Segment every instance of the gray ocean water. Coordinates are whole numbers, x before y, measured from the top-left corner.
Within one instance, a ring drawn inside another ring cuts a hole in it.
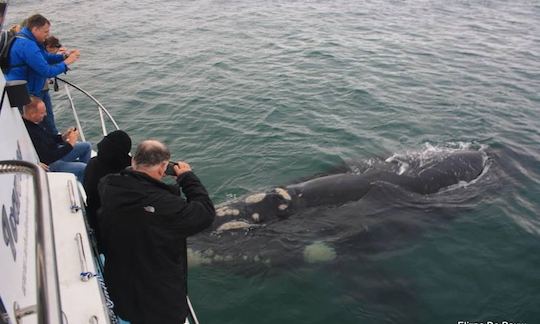
[[[93,93],[113,114],[121,126],[137,141],[150,137],[166,141],[176,158],[189,160],[216,203],[254,191],[289,183],[324,173],[338,165],[401,154],[419,154],[463,148],[484,149],[491,160],[484,179],[451,193],[412,202],[382,189],[376,201],[342,213],[351,220],[320,222],[335,211],[325,209],[313,223],[357,234],[346,238],[335,230],[331,234],[308,225],[310,219],[280,223],[281,232],[272,236],[273,248],[283,242],[282,256],[295,252],[284,240],[294,241],[302,226],[312,230],[309,241],[326,243],[337,256],[331,261],[294,260],[289,263],[234,266],[203,265],[190,268],[190,295],[202,323],[416,323],[499,322],[540,323],[540,2],[531,0],[409,1],[385,0],[357,1],[258,0],[142,1],[111,0],[106,2],[60,0],[52,1],[11,1],[7,20],[13,23],[37,11],[52,20],[52,31],[65,46],[82,50],[81,59],[65,77]],[[94,105],[81,99],[80,108],[88,138],[100,139]],[[73,122],[63,95],[55,95],[57,122],[63,129]],[[364,216],[376,230],[356,230]],[[248,243],[236,249],[265,249],[265,244],[254,247]]]

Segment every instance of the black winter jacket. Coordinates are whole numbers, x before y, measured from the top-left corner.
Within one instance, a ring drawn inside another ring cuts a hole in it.
[[[131,158],[129,154],[131,147],[131,140],[127,134],[120,130],[116,130],[107,135],[97,144],[98,150],[97,156],[91,158],[86,166],[83,184],[87,197],[87,205],[86,209],[88,222],[90,226],[94,231],[97,242],[99,252],[103,252],[100,231],[97,218],[97,212],[101,205],[98,190],[98,182],[106,175],[120,172],[131,164]]]
[[[45,130],[42,126],[34,123],[23,118],[24,123],[37,153],[41,162],[48,165],[62,158],[70,152],[74,148],[69,143],[64,141],[60,135],[52,135]]]
[[[102,179],[99,185],[99,192],[102,204],[99,214],[100,225],[105,251],[105,280],[117,314],[124,319],[140,323],[182,324],[188,312],[186,298],[187,268],[187,258],[186,237],[199,232],[211,225],[215,216],[215,210],[206,190],[194,173],[186,172],[177,178],[177,186],[171,186],[150,177],[143,173],[130,170],[125,170],[118,174],[109,175]],[[187,201],[180,196],[180,188],[186,197]]]

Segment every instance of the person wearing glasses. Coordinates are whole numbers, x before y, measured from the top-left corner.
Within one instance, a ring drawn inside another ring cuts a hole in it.
[[[42,91],[41,98],[45,104],[47,114],[43,120],[42,124],[50,133],[54,135],[58,133],[58,130],[55,123],[53,108],[49,92],[49,86],[54,83],[54,78],[49,78],[45,83]],[[45,39],[43,45],[48,53],[53,55],[60,54],[64,55],[65,58],[68,50],[62,47],[58,38],[51,35]]]

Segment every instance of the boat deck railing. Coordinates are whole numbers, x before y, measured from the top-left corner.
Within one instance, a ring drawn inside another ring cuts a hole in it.
[[[33,182],[33,186],[36,204],[35,209],[35,231],[36,277],[37,299],[36,305],[21,305],[15,304],[14,308],[16,320],[16,323],[20,323],[24,317],[31,315],[37,315],[37,323],[44,324],[62,323],[62,315],[56,257],[51,207],[49,197],[50,196],[47,178],[44,170],[37,165],[26,161],[16,160],[11,160],[7,161],[0,161],[0,174],[31,175]]]
[[[117,123],[109,111],[93,96],[90,93],[79,86],[62,78],[56,77],[55,80],[55,91],[56,89],[57,81],[60,81],[64,83],[64,88],[69,101],[72,112],[82,141],[86,141],[83,128],[81,126],[79,115],[75,106],[73,98],[71,94],[70,87],[71,87],[77,90],[93,101],[97,106],[98,113],[102,132],[103,136],[107,135],[108,133],[105,120],[106,115],[111,123],[112,123],[116,130],[120,129]]]

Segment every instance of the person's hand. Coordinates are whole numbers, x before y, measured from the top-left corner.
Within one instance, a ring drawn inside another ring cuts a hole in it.
[[[62,135],[62,139],[65,141],[67,141],[68,137],[71,132],[75,131],[75,127],[71,127],[67,129]]]
[[[178,161],[174,167],[174,170],[177,176],[179,176],[184,173],[190,171],[192,171],[191,166],[187,163],[182,161]]]
[[[73,147],[75,143],[76,143],[79,136],[79,133],[77,129],[73,129],[68,135],[67,142],[69,142]]]
[[[71,145],[74,146],[77,141],[78,137],[79,137],[79,133],[77,129],[73,127],[70,127],[62,136],[62,138]]]
[[[77,49],[73,49],[75,50],[70,51],[69,55],[64,61],[64,63],[68,65],[73,63],[78,60],[80,56],[80,51]]]
[[[49,169],[48,165],[44,164],[46,163],[39,162],[39,166],[46,171],[49,171]]]

